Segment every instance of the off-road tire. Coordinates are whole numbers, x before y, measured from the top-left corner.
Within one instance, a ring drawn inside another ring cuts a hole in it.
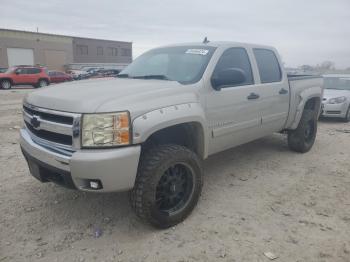
[[[1,80],[0,83],[1,90],[2,89],[6,89],[5,90],[11,89],[12,85],[11,81],[6,79],[5,80]]]
[[[346,123],[350,122],[350,105],[347,111],[347,113],[344,119],[342,120]]]
[[[158,145],[142,153],[138,169],[135,185],[130,195],[131,204],[137,216],[147,223],[149,223],[158,228],[167,228],[175,225],[183,221],[192,211],[198,202],[202,188],[202,163],[199,157],[193,152],[184,146],[169,144],[167,145]],[[169,168],[182,163],[191,168],[192,174],[192,181],[191,193],[189,196],[182,209],[173,213],[161,211],[157,206],[156,201],[157,186],[162,177]]]
[[[303,113],[297,129],[288,131],[288,145],[291,150],[302,153],[308,152],[312,147],[315,141],[317,132],[317,113],[313,110],[305,109]]]

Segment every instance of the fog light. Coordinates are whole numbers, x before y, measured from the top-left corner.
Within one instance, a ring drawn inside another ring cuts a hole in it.
[[[102,185],[100,181],[96,180],[91,181],[93,180],[89,181],[89,185],[91,189],[97,190],[98,189],[102,189]]]

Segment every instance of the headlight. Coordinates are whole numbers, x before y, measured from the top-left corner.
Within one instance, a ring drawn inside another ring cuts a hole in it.
[[[339,97],[330,99],[328,102],[330,104],[338,104],[342,103],[346,101],[346,97],[344,95],[343,97]]]
[[[122,145],[126,145],[130,144],[130,118],[128,112],[120,112],[122,113],[92,114],[84,114],[82,121],[82,147],[110,147]]]

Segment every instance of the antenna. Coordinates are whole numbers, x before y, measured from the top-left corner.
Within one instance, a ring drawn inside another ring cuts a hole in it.
[[[203,41],[204,44],[206,44],[210,42],[206,36]]]

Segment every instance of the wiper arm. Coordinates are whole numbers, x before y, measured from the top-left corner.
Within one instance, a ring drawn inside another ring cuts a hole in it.
[[[156,79],[165,80],[174,81],[168,77],[164,75],[159,75],[153,74],[155,75],[147,75],[137,76],[133,76],[133,78],[138,79]]]
[[[122,78],[129,78],[129,74],[119,74],[115,77]]]

